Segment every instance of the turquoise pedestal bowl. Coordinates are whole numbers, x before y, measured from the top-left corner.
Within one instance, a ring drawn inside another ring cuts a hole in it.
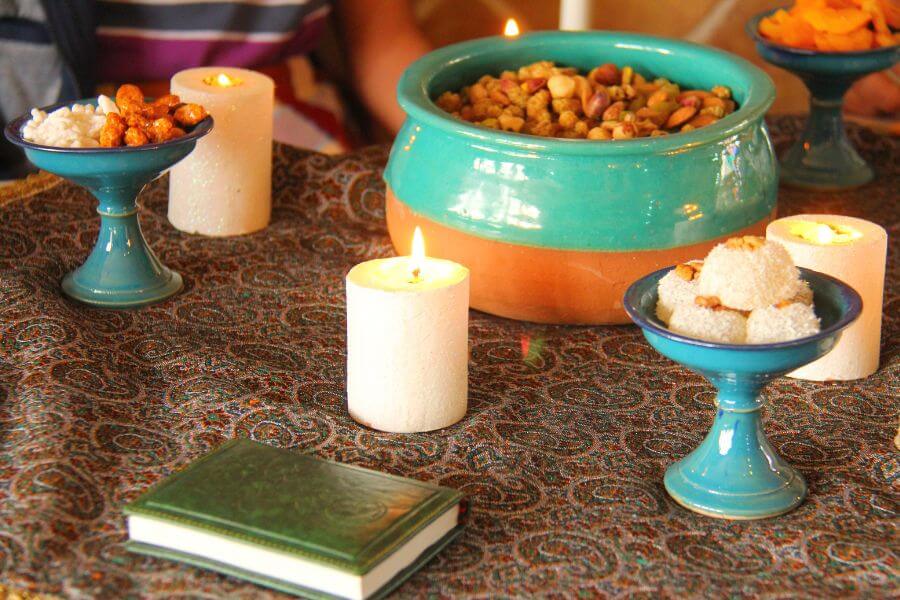
[[[815,310],[822,323],[822,331],[816,335],[787,342],[761,345],[739,345],[721,344],[684,337],[668,330],[655,314],[658,281],[671,269],[662,269],[635,282],[625,294],[625,308],[632,320],[641,327],[648,342],[662,354],[707,378],[717,389],[717,412],[711,429],[699,447],[667,469],[663,483],[671,497],[686,508],[705,515],[729,519],[755,519],[776,516],[790,511],[803,501],[807,488],[802,475],[779,456],[767,440],[762,426],[761,411],[765,402],[760,390],[769,382],[828,353],[839,339],[841,332],[858,317],[863,305],[859,295],[847,285],[827,275],[804,269],[800,273],[813,289]]]
[[[810,113],[804,132],[781,158],[781,178],[784,183],[798,187],[827,190],[852,188],[868,183],[874,176],[873,170],[859,155],[847,137],[842,117],[843,97],[853,83],[865,75],[889,68],[900,60],[900,46],[853,52],[824,52],[783,46],[770,41],[759,33],[759,22],[776,11],[767,11],[751,19],[747,25],[747,31],[754,41],[759,55],[765,60],[796,75],[804,82],[810,93]]]
[[[97,241],[91,253],[81,266],[63,278],[61,286],[66,295],[85,304],[108,308],[128,308],[158,302],[178,292],[183,285],[181,276],[161,263],[143,237],[138,220],[137,196],[145,185],[191,152],[199,139],[209,133],[213,126],[212,117],[207,118],[182,137],[166,142],[133,147],[103,148],[58,148],[31,143],[22,137],[21,131],[30,116],[26,115],[9,123],[4,131],[7,139],[23,148],[28,159],[38,167],[87,188],[99,201],[97,211],[102,219]],[[49,112],[65,105],[57,105],[42,109]],[[77,102],[81,104],[95,103],[89,99]]]
[[[533,32],[515,39],[487,38],[441,48],[420,59],[407,70],[398,86],[398,99],[408,116],[394,144],[386,170],[388,228],[397,251],[407,254],[414,229],[421,226],[430,254],[465,264],[471,271],[471,305],[477,309],[512,318],[551,323],[627,323],[621,299],[629,283],[661,267],[705,255],[712,246],[732,235],[762,233],[774,213],[777,191],[777,162],[763,119],[776,94],[771,79],[749,62],[718,50],[676,40],[617,32]],[[619,141],[600,141],[546,138],[489,129],[459,120],[436,106],[431,100],[447,90],[458,90],[488,73],[495,74],[540,60],[550,60],[585,71],[605,62],[629,65],[647,78],[666,77],[687,89],[729,85],[740,109],[711,125],[688,133]]]

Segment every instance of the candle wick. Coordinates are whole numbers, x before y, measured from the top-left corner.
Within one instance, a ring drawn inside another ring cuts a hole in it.
[[[420,279],[421,269],[417,267],[412,270],[412,283],[416,283],[420,281]]]

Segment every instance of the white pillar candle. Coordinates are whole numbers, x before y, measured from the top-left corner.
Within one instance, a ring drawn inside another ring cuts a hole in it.
[[[845,330],[833,350],[820,359],[788,374],[796,378],[818,381],[859,379],[869,376],[878,369],[887,245],[887,232],[879,225],[857,218],[833,215],[798,215],[775,220],[767,227],[767,238],[782,243],[787,249],[797,266],[804,267],[830,275],[843,281],[855,289],[862,298],[863,306],[861,314],[857,321]]]
[[[381,431],[398,432],[421,432],[447,427],[462,419],[467,410],[469,270],[455,262],[425,257],[423,244],[413,242],[413,256],[373,260],[356,265],[347,275],[347,383],[348,407],[351,417],[362,424]],[[421,234],[417,229],[416,237],[421,242]]]
[[[559,29],[577,31],[590,29],[591,24],[592,0],[560,0],[560,10]]]
[[[179,72],[171,79],[171,91],[184,101],[203,105],[214,118],[214,131],[198,142],[194,151],[171,170],[168,215],[170,221],[178,230],[212,236],[226,236],[250,233],[268,226],[271,212],[271,164],[273,121],[274,81],[261,73],[243,69],[216,67],[202,67]]]

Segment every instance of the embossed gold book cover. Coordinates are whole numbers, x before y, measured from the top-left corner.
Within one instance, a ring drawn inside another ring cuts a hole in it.
[[[130,540],[126,546],[131,551],[180,561],[232,575],[287,592],[310,597],[372,598],[386,595],[460,533],[462,493],[438,486],[329,461],[236,438],[163,481],[125,508]]]

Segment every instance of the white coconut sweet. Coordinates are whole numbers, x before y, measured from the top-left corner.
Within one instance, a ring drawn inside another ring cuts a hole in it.
[[[810,336],[818,333],[821,329],[820,321],[816,315],[812,306],[801,302],[795,302],[784,305],[766,307],[753,310],[747,320],[747,333],[746,344],[759,344],[783,342]]]
[[[698,279],[698,295],[718,298],[722,304],[731,308],[746,311],[769,306],[794,298],[800,289],[799,273],[787,251],[781,244],[753,236],[745,236],[741,238],[732,238],[712,249],[706,258]]]
[[[735,344],[746,343],[747,320],[740,312],[721,308],[714,309],[690,303],[676,306],[671,315],[668,327],[671,331],[685,336],[713,342]]]
[[[677,306],[685,304],[693,304],[694,299],[697,295],[697,277],[703,265],[703,261],[692,261],[688,263],[678,265],[661,278],[658,284],[658,300],[656,310],[657,317],[668,325],[672,313]]]

